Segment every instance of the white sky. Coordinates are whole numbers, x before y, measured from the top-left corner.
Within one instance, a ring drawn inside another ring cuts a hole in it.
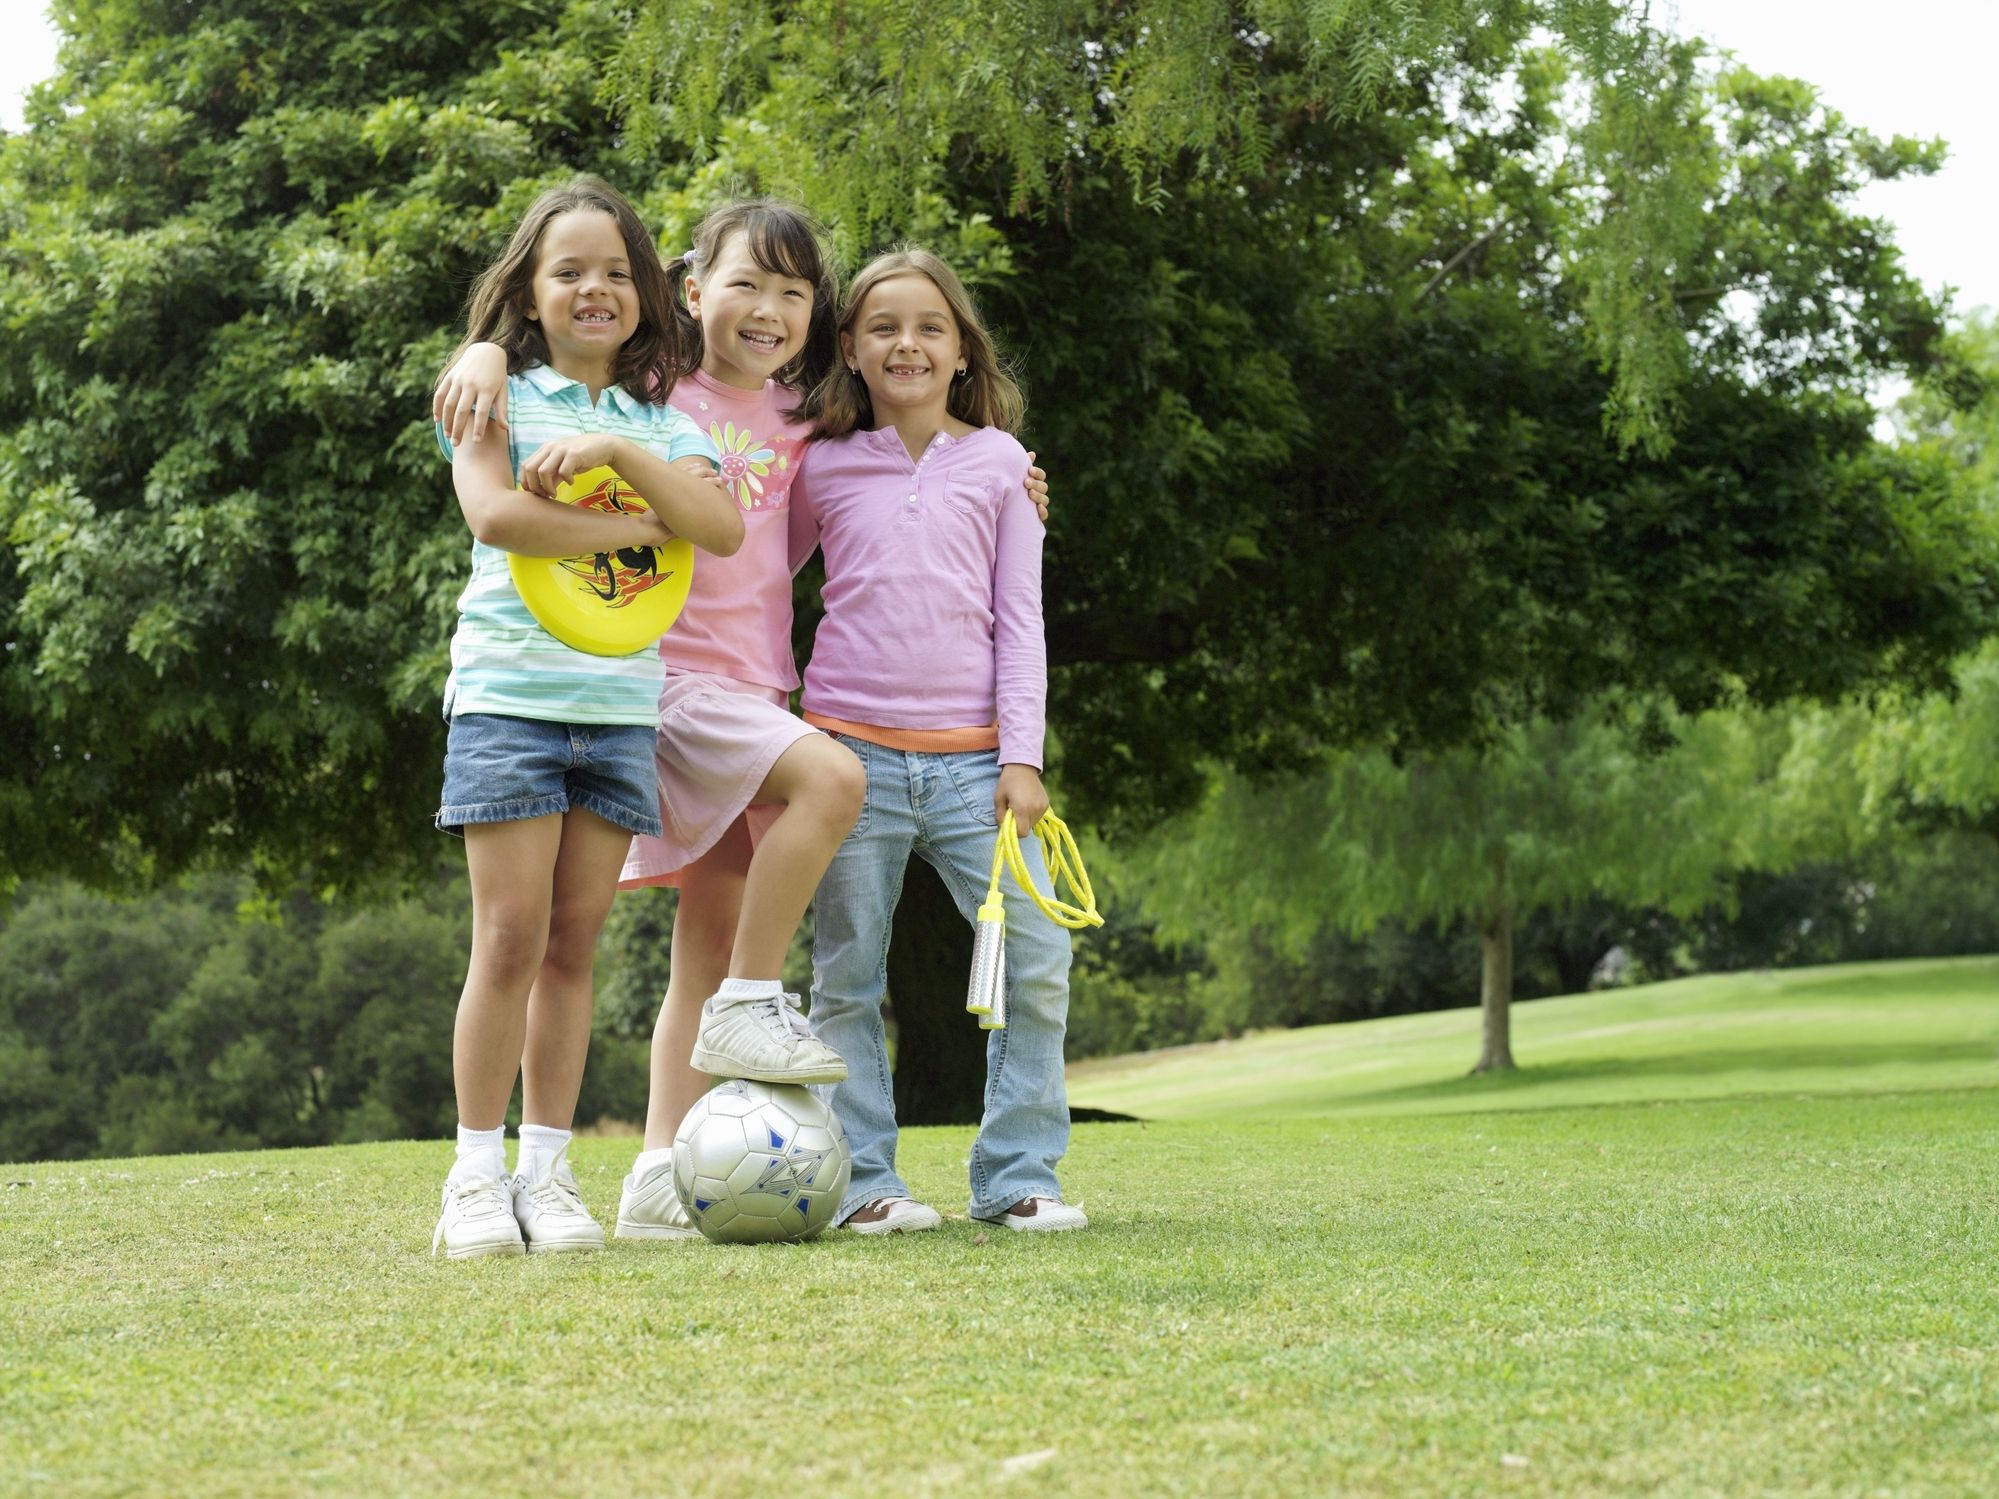
[[[1730,50],[1755,71],[1798,77],[1818,86],[1826,104],[1878,135],[1942,136],[1951,147],[1945,167],[1932,177],[1874,186],[1861,198],[1865,211],[1892,222],[1908,268],[1927,286],[1954,285],[1957,311],[1999,306],[1999,260],[1993,248],[1999,217],[1999,112],[1995,105],[1995,68],[1999,68],[1999,6],[1988,0],[1733,0],[1660,0],[1654,16]]]
[[[1990,0],[1748,0],[1657,0],[1654,16],[1729,49],[1757,71],[1801,77],[1820,87],[1828,104],[1880,135],[1943,136],[1952,146],[1948,165],[1933,178],[1874,187],[1863,200],[1867,210],[1892,222],[1910,269],[1928,286],[1955,285],[1959,311],[1999,304],[1999,111],[1994,102],[1999,64],[1999,5]],[[23,89],[54,71],[55,40],[40,0],[0,0],[0,129],[19,129]]]

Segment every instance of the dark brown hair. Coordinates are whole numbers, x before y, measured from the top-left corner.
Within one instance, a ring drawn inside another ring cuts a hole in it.
[[[802,208],[779,199],[763,197],[734,200],[710,212],[695,229],[692,248],[669,261],[664,269],[673,295],[673,314],[681,342],[688,352],[688,370],[699,366],[705,350],[701,323],[693,317],[680,297],[687,276],[704,283],[734,235],[741,235],[750,258],[766,273],[805,281],[813,287],[813,304],[803,349],[777,373],[778,382],[802,393],[811,390],[838,361],[834,317],[837,289],[821,245],[819,229]],[[800,411],[786,412],[788,419],[799,420]]]
[[[875,258],[856,275],[842,299],[836,333],[849,334],[869,292],[880,283],[898,275],[915,274],[928,278],[939,290],[958,328],[967,362],[966,375],[953,380],[947,400],[949,414],[973,425],[1016,432],[1024,417],[1026,397],[979,318],[973,300],[958,276],[938,255],[919,247],[904,245]],[[837,437],[873,423],[871,399],[862,378],[838,359],[809,395],[801,414],[814,423],[816,437]]]
[[[639,326],[614,355],[611,377],[631,395],[658,403],[665,400],[668,387],[689,365],[669,282],[651,236],[626,197],[595,176],[579,175],[561,187],[548,189],[535,199],[499,256],[477,277],[467,302],[467,335],[445,365],[447,371],[472,344],[491,341],[505,350],[509,375],[550,358],[545,336],[539,322],[527,315],[533,304],[532,281],[542,238],[551,220],[581,208],[611,215],[622,237],[639,307]]]

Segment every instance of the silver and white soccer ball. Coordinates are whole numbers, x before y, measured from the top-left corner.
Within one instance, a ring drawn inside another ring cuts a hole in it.
[[[676,1132],[673,1147],[674,1182],[680,1200],[703,1235],[714,1242],[766,1242],[809,1238],[829,1225],[851,1178],[851,1153],[842,1126],[831,1108],[802,1086],[729,1079],[717,1085],[690,1109]]]

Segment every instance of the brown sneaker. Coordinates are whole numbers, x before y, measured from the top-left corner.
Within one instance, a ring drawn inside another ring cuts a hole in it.
[[[1015,1231],[1060,1231],[1086,1228],[1088,1220],[1080,1206],[1068,1205],[1056,1198],[1040,1196],[1025,1199],[1012,1205],[999,1218],[982,1221],[997,1222]]]
[[[839,1226],[861,1234],[882,1235],[935,1229],[941,1224],[941,1216],[933,1209],[909,1198],[877,1198],[852,1214]]]

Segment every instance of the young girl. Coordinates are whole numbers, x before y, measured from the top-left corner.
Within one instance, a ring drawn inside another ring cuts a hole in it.
[[[710,479],[719,454],[694,424],[657,399],[663,373],[678,365],[671,292],[648,236],[628,203],[604,182],[582,176],[537,198],[500,256],[476,281],[468,307],[468,341],[490,341],[505,353],[507,420],[456,446],[441,432],[459,503],[474,537],[471,580],[460,599],[444,705],[450,722],[438,827],[464,834],[474,913],[471,959],[457,1014],[452,1058],[461,1126],[433,1245],[453,1258],[601,1247],[604,1234],[584,1207],[564,1157],[590,1034],[593,952],[631,836],[659,832],[652,726],[661,668],[651,647],[621,658],[588,655],[563,646],[536,622],[511,584],[506,553],[558,557],[662,543],[678,533],[719,558],[743,542],[741,515]],[[646,515],[597,514],[554,501],[556,485],[585,469],[609,463],[652,508]],[[506,1179],[501,1126],[517,1073],[524,1087],[517,1172]]]
[[[853,754],[786,710],[798,680],[791,648],[791,569],[787,557],[787,510],[811,430],[794,408],[833,363],[833,296],[815,228],[798,210],[775,200],[725,204],[702,221],[691,249],[668,267],[684,294],[683,327],[699,365],[672,385],[669,399],[703,426],[721,451],[721,482],[742,513],[746,542],[725,564],[702,558],[680,618],[659,644],[667,678],[658,705],[658,772],[665,827],[660,836],[635,838],[621,885],[679,885],[669,983],[653,1038],[651,1088],[643,1144],[620,1198],[618,1236],[661,1239],[698,1237],[672,1189],[671,1141],[682,1117],[718,1075],[798,1082],[838,1080],[846,1066],[807,1026],[779,980],[784,955],[812,892],[860,808],[865,785]],[[437,414],[448,424],[477,426],[500,389],[493,356],[474,350],[440,389]]]
[[[1042,528],[1021,484],[1030,457],[1012,435],[1024,407],[959,279],[936,255],[910,248],[877,258],[856,277],[841,306],[840,361],[807,403],[819,437],[809,473],[795,485],[790,520],[793,565],[825,548],[825,609],[804,686],[805,718],[836,735],[866,769],[866,802],[817,890],[811,1027],[845,1059],[849,1076],[832,1093],[854,1154],[851,1184],[837,1220],[864,1234],[935,1228],[940,1215],[912,1198],[894,1168],[896,1125],[881,1015],[891,917],[912,851],[937,868],[970,922],[986,890],[998,825],[1009,812],[1024,835],[1050,806],[1041,782],[1046,674],[1040,587]],[[1007,1027],[990,1034],[984,1118],[970,1157],[971,1216],[1023,1231],[1083,1228],[1083,1211],[1062,1201],[1054,1170],[1069,1137],[1063,1063],[1070,954],[1067,934],[1023,898],[1007,905]],[[1053,894],[1037,840],[1023,838],[1022,851],[1036,887]]]

